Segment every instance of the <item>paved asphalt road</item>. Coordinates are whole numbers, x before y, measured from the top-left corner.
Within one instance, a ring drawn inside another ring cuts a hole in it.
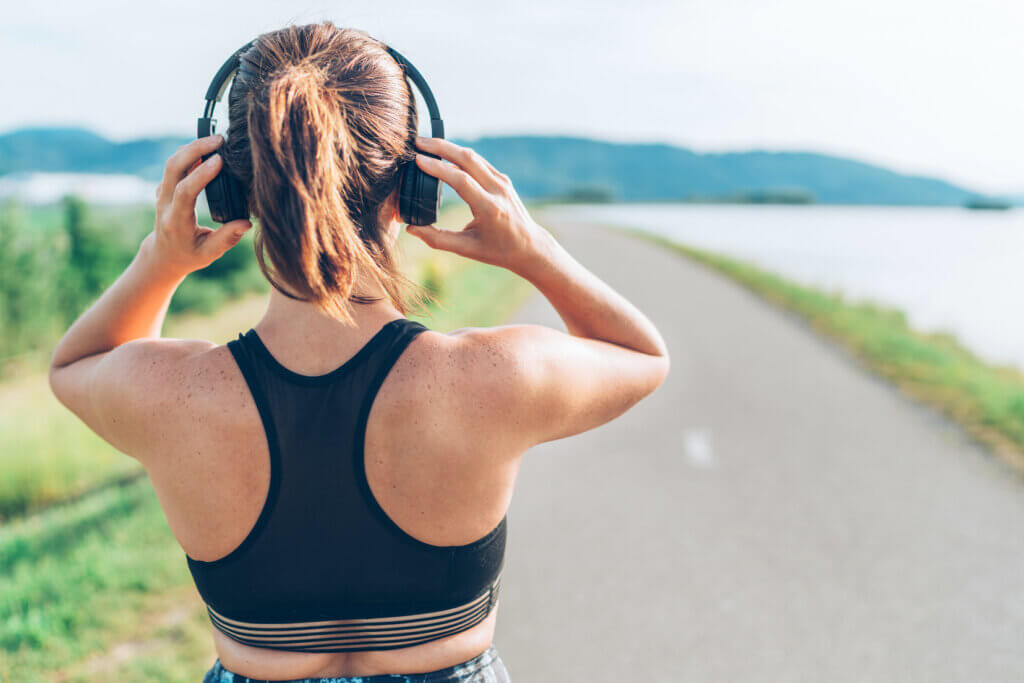
[[[516,682],[712,681],[1024,681],[1024,482],[938,416],[899,395],[793,320],[720,277],[646,242],[604,229],[559,224],[560,238],[582,262],[640,306],[660,328],[670,347],[674,366],[668,382],[624,417],[590,433],[537,447],[525,456],[509,516],[509,536],[496,643]],[[535,296],[517,320],[561,325],[548,303]]]

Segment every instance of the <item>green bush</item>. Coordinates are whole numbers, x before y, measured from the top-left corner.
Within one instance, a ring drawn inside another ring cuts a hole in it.
[[[0,206],[0,375],[7,361],[29,352],[49,349],[61,334],[120,274],[130,262],[143,238],[153,227],[153,209],[146,207],[93,207],[74,197],[67,197],[57,206],[24,208],[12,201]],[[264,290],[266,285],[257,267],[250,234],[242,243],[210,266],[187,279],[171,303],[170,313],[211,312],[228,300],[248,292]]]

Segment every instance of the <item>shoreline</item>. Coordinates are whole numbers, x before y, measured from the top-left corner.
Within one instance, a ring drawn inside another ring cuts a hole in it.
[[[746,262],[688,246],[647,230],[620,227],[613,228],[662,246],[725,277],[774,307],[797,317],[814,334],[838,346],[861,367],[895,386],[901,393],[941,414],[1009,466],[1019,475],[1024,476],[1024,372],[1011,366],[1001,366],[984,361],[949,334],[923,332],[911,327],[903,311],[867,300],[854,300],[810,286],[798,284],[780,275]]]

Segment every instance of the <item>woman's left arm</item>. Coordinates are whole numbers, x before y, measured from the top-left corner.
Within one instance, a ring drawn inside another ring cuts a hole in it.
[[[181,147],[168,161],[157,191],[155,230],[144,239],[136,256],[122,275],[67,331],[55,349],[50,368],[50,384],[57,398],[96,432],[127,453],[133,441],[131,421],[117,418],[140,408],[139,399],[147,393],[145,378],[159,378],[175,360],[214,346],[209,342],[159,339],[164,318],[175,290],[188,274],[212,263],[240,240],[251,225],[247,220],[233,221],[216,230],[198,225],[194,209],[199,193],[219,171],[223,162],[218,154],[199,164],[201,157],[214,151],[222,142],[221,136],[210,136]]]

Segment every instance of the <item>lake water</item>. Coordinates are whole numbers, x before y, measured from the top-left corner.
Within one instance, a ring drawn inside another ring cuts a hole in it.
[[[988,361],[1024,366],[1024,211],[972,211],[954,208],[913,208],[648,204],[644,205],[569,205],[544,211],[554,217],[654,231],[685,244],[748,261],[799,282],[842,293],[856,299],[872,299],[905,311],[912,325],[921,330],[950,332]]]

